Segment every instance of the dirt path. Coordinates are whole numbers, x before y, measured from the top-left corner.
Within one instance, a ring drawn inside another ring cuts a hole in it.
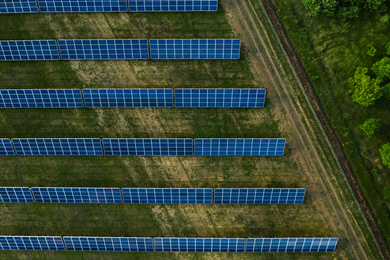
[[[300,94],[294,89],[294,84],[289,83],[292,79],[288,78],[282,63],[274,59],[277,55],[268,36],[263,23],[264,17],[260,18],[249,1],[241,0],[223,1],[224,7],[232,21],[233,27],[247,42],[245,46],[251,54],[254,74],[258,76],[261,81],[268,83],[267,89],[270,89],[269,97],[277,107],[276,109],[282,109],[285,113],[279,117],[287,123],[280,123],[284,133],[287,133],[288,145],[294,150],[295,158],[299,161],[302,168],[302,172],[308,174],[311,183],[319,185],[321,190],[328,191],[331,195],[324,199],[318,197],[317,199],[322,201],[318,207],[323,208],[323,213],[330,210],[334,213],[338,213],[332,216],[337,223],[337,228],[343,236],[348,238],[347,244],[355,259],[368,259],[362,245],[365,241],[364,234],[357,224],[355,219],[351,219],[352,216],[348,209],[344,210],[344,206],[341,201],[346,201],[337,193],[338,187],[337,183],[331,181],[333,175],[329,174],[326,169],[332,168],[327,159],[320,155],[322,150],[317,143],[314,142],[313,134],[315,130],[310,125],[310,121],[305,117],[305,112],[301,106],[296,106],[297,99],[293,99],[294,95]],[[302,121],[306,121],[305,125]]]

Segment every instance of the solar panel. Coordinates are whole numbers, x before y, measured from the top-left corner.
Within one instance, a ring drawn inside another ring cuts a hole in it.
[[[125,139],[107,139],[102,139],[105,155],[119,155],[142,156],[162,156],[166,155],[171,156],[186,156],[193,155],[193,139],[143,139],[141,138],[137,139],[133,138]]]
[[[245,239],[237,238],[154,238],[155,251],[158,252],[245,252]]]
[[[0,2],[0,14],[13,13],[37,13],[38,11],[38,7],[36,1],[37,0],[4,0]]]
[[[57,47],[56,40],[29,40],[25,41],[0,41],[0,61],[16,61],[25,60],[23,61],[32,60],[58,60],[60,59]]]
[[[271,188],[261,189],[248,189],[244,188],[238,189],[221,189],[217,188],[219,189],[215,189],[214,202],[216,204],[302,204],[304,197],[305,193],[305,189],[296,189],[292,188],[278,189]]]
[[[246,252],[254,252],[332,252],[334,251],[338,241],[338,238],[247,238]]]
[[[3,203],[9,202],[10,203],[33,203],[34,201],[29,188],[27,187],[0,187],[0,202]]]
[[[121,193],[119,188],[66,188],[52,187],[48,188],[44,187],[32,187],[32,192],[36,201],[40,203],[122,203]]]
[[[82,98],[80,90],[76,89],[19,89],[15,90],[0,90],[0,108],[65,108],[84,107]]]
[[[0,250],[49,250],[64,251],[65,249],[64,245],[60,236],[0,236]]]
[[[86,107],[173,107],[173,93],[172,89],[83,89],[83,94]]]
[[[265,97],[265,89],[175,89],[175,107],[233,107],[237,108],[260,107],[264,107]]]
[[[129,0],[129,12],[159,12],[186,11],[184,12],[193,11],[218,11],[218,0],[185,0],[179,1],[157,0]]]
[[[28,139],[12,139],[15,149],[17,155],[103,155],[100,139],[95,138],[87,139],[80,138],[76,139],[58,138],[49,139],[51,138],[42,139],[38,139],[30,138]]]
[[[150,47],[151,59],[240,59],[240,51],[241,39],[150,39]]]
[[[68,251],[125,251],[148,252],[153,252],[153,239],[146,237],[64,237],[65,244]]]
[[[149,59],[148,46],[148,41],[145,39],[112,39],[108,40],[102,39],[87,39],[85,40],[58,40],[58,44],[62,60],[89,60],[96,59],[100,60],[111,59]]]
[[[0,139],[0,156],[11,156],[15,155],[15,153],[10,140],[8,139]]]
[[[41,12],[127,12],[127,0],[38,0],[39,6]]]
[[[222,139],[213,138],[209,139],[195,139],[195,155],[198,156],[282,156],[284,153],[285,143],[285,139],[242,139]]]
[[[122,188],[124,203],[139,204],[212,204],[212,189],[197,189],[177,188],[173,189],[169,188],[156,189],[152,188]]]

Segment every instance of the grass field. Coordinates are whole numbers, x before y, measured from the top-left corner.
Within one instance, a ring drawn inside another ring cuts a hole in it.
[[[379,259],[379,253],[347,185],[322,134],[269,25],[258,5],[244,19],[240,10],[251,2],[225,1],[217,13],[143,14],[66,14],[10,15],[0,16],[1,40],[18,39],[127,38],[243,38],[242,58],[238,61],[110,61],[0,62],[1,88],[113,88],[240,87],[267,88],[267,103],[264,109],[11,109],[0,111],[0,136],[4,138],[29,137],[113,137],[189,137],[254,137],[286,137],[288,146],[284,157],[209,157],[17,157],[0,159],[0,186],[152,187],[303,187],[307,189],[304,205],[265,205],[255,206],[233,205],[94,205],[0,204],[0,234],[13,235],[38,235],[210,237],[340,237],[336,253],[300,254],[174,254],[38,252],[0,252],[0,259],[40,259],[44,258],[67,259],[119,259],[124,257],[139,258],[202,258],[273,259],[331,258],[354,259],[359,255],[366,259]],[[262,36],[270,42],[252,41],[245,27],[248,18],[257,13],[261,16]],[[257,60],[269,51],[275,58],[263,64]],[[295,138],[301,131],[307,134],[308,139]],[[272,83],[276,72],[283,83]],[[286,110],[290,103],[289,99],[294,99],[293,110]],[[280,68],[277,72],[268,68],[273,64]],[[262,52],[253,53],[257,46]]]
[[[390,169],[383,165],[380,158],[379,149],[384,143],[390,142],[389,128],[390,124],[390,102],[384,97],[377,101],[375,105],[365,109],[361,106],[352,102],[351,95],[348,94],[348,78],[353,76],[357,66],[371,68],[372,64],[385,56],[385,44],[390,41],[390,24],[385,24],[380,20],[380,16],[368,15],[363,15],[358,19],[342,22],[335,19],[326,19],[322,18],[318,20],[308,19],[305,11],[299,0],[294,0],[286,4],[280,1],[275,1],[279,15],[286,27],[290,37],[310,77],[319,76],[318,80],[311,80],[325,110],[345,148],[346,153],[359,180],[359,184],[372,207],[387,240],[390,246],[390,223],[389,218],[390,204],[382,201],[384,188],[390,185]],[[370,140],[359,127],[367,118],[380,118],[382,123],[381,130]],[[369,43],[373,43],[378,50],[374,58],[366,54]]]

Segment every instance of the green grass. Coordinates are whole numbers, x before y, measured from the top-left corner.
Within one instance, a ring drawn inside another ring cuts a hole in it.
[[[379,149],[381,145],[390,141],[389,131],[390,121],[390,109],[389,102],[384,97],[377,101],[375,105],[365,109],[352,101],[351,96],[348,92],[347,79],[352,76],[358,66],[371,68],[372,64],[385,56],[385,44],[390,41],[390,25],[380,24],[379,16],[364,14],[358,19],[342,22],[336,19],[327,19],[323,18],[316,20],[307,18],[306,13],[299,0],[294,0],[289,2],[275,1],[278,13],[286,28],[296,50],[304,65],[309,77],[319,76],[318,80],[312,80],[316,92],[343,145],[348,158],[359,180],[359,184],[372,207],[389,245],[390,245],[390,236],[389,205],[382,202],[384,188],[390,185],[390,170],[381,164]],[[367,118],[381,118],[382,126],[380,132],[370,139],[364,133],[359,127]],[[367,45],[371,41],[378,50],[374,58],[367,55]]]

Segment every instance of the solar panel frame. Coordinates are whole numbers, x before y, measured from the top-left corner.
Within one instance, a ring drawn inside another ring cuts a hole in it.
[[[173,107],[173,89],[83,89],[83,95],[86,107],[90,108],[95,107]]]
[[[155,251],[158,252],[232,252],[237,253],[245,251],[245,244],[246,240],[242,238],[164,238],[158,237],[160,238],[154,238]]]
[[[154,252],[153,239],[148,237],[84,237],[64,236],[63,238],[66,247],[68,251],[123,251],[130,252],[128,251],[137,252]]]
[[[193,12],[202,11],[218,11],[218,0],[206,0],[208,1],[202,0],[198,1],[194,0],[178,1],[154,0],[128,0],[129,7],[129,11],[132,12],[188,12],[195,11]]]
[[[11,140],[9,139],[4,138],[0,138],[0,156],[14,156],[15,154],[14,148],[12,147]]]
[[[103,155],[103,152],[101,144],[100,139],[96,138],[17,138],[12,140],[13,144],[17,155],[26,156],[99,156]]]
[[[0,203],[34,203],[34,200],[30,190],[28,187],[0,187]]]
[[[103,138],[102,140],[104,152],[106,156],[193,156],[193,140],[189,138]]]
[[[306,189],[302,188],[216,188],[214,192],[214,204],[302,204],[303,202]]]
[[[150,58],[153,59],[239,59],[240,55],[241,39],[149,39],[150,47]]]
[[[124,203],[131,204],[212,204],[213,190],[206,188],[197,188],[199,189],[191,188],[127,188],[122,188],[122,194]]]
[[[26,61],[49,60],[60,60],[57,44],[55,40],[18,40],[14,41],[0,41],[0,61]]]
[[[98,60],[121,59],[149,59],[148,40],[146,39],[70,39],[68,40],[58,40],[58,45],[62,60]]]
[[[214,108],[218,107],[223,108],[257,108],[264,107],[266,90],[264,89],[175,89],[175,107],[188,107],[205,108],[209,107]]]
[[[339,238],[248,238],[246,245],[246,253],[272,252],[334,252]]]
[[[7,0],[9,1],[4,1],[0,2],[0,14],[5,14],[24,13],[37,13],[39,12],[37,4],[38,3],[34,0]]]
[[[64,187],[32,187],[31,189],[36,202],[39,203],[95,203],[116,204],[123,203],[120,188],[104,188]]]
[[[0,90],[0,108],[77,108],[84,107],[84,105],[80,89],[10,89],[8,90]]]
[[[197,156],[283,156],[284,152],[286,139],[278,138],[199,138],[195,139],[194,146],[194,155]]]
[[[0,250],[46,250],[65,251],[65,248],[61,236],[0,236]]]
[[[68,12],[127,12],[128,10],[127,4],[127,0],[37,0],[40,8],[40,12],[45,13]]]

